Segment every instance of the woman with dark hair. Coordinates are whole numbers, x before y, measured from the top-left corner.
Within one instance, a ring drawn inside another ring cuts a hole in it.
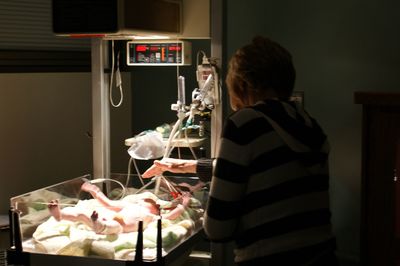
[[[319,265],[324,266],[337,265],[335,254],[335,239],[331,231],[329,200],[329,183],[328,160],[329,146],[326,135],[316,121],[301,106],[289,100],[293,90],[296,75],[291,55],[285,48],[270,39],[256,36],[251,43],[237,50],[230,60],[226,82],[229,94],[231,107],[234,111],[227,119],[221,137],[219,151],[215,159],[197,160],[165,159],[157,162],[142,175],[147,178],[164,171],[177,172],[197,172],[202,179],[211,179],[210,195],[204,218],[204,229],[210,240],[214,242],[234,241],[236,245],[235,252],[235,261],[237,265]]]

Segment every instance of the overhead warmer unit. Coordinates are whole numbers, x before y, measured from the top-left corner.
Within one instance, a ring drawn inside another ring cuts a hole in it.
[[[210,0],[52,0],[53,28],[54,33],[58,35],[84,37],[98,36],[96,37],[122,38],[126,37],[149,38],[161,39],[166,38],[210,38]]]

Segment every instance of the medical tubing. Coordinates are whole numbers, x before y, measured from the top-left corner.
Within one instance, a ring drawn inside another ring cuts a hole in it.
[[[184,119],[188,114],[187,113],[185,114],[180,111],[178,111],[178,119],[174,125],[174,126],[169,136],[164,154],[163,159],[169,157],[173,147],[170,146],[172,146],[172,142],[176,137],[179,133],[179,131],[178,130]],[[156,176],[155,186],[154,193],[156,195],[158,194],[160,185],[161,179],[162,176]]]
[[[122,183],[116,180],[107,178],[99,178],[95,179],[88,181],[92,184],[94,184],[108,181],[112,181],[116,183],[122,188],[122,192],[123,192],[120,198],[121,200],[124,196],[125,198],[126,193],[126,189]]]
[[[176,136],[176,134],[186,115],[178,114],[178,119],[174,125],[174,126],[171,131],[168,139],[165,151],[163,158],[168,158],[170,154],[171,150],[172,152],[171,145],[173,140]]]
[[[197,157],[190,142],[188,138],[188,134],[187,133],[188,127],[186,127],[184,133],[186,142],[187,142],[188,147],[190,150],[195,160],[197,160]]]
[[[112,95],[113,85],[114,74],[115,58],[114,40],[111,41],[112,46],[111,50],[112,52],[111,59],[112,57],[111,72],[111,73],[109,85],[109,100],[111,104],[114,107],[120,107],[123,101],[123,96],[122,85],[120,84],[118,85],[121,97],[120,96],[120,100],[117,105],[114,103]],[[120,78],[119,67],[117,67],[118,71],[118,75],[119,82],[117,83],[121,83]],[[119,62],[119,52],[118,54],[118,60]],[[119,64],[117,61],[117,65],[119,65]]]
[[[128,164],[128,168],[126,181],[125,185],[126,189],[129,185],[130,177],[131,173],[130,169],[131,169],[132,162],[133,162],[136,172],[140,181],[143,186],[144,184],[144,182],[142,177],[140,173],[135,159],[131,157]]]
[[[139,179],[142,185],[144,185],[144,182],[139,170],[137,163],[135,159],[133,159],[134,166],[137,173]]]
[[[112,46],[111,51],[112,52],[111,57],[112,61],[111,66],[111,73],[109,85],[109,100],[112,106],[113,105],[114,105],[112,97],[112,91],[114,75],[114,67],[115,63],[114,54],[114,40],[111,41]]]
[[[153,178],[150,182],[147,183],[135,192],[134,194],[137,194],[141,192],[147,188],[149,186],[154,183],[155,179],[156,181],[158,177]]]
[[[189,141],[187,132],[189,127],[192,123],[192,121],[194,118],[194,110],[192,107],[192,110],[190,112],[188,119],[187,119],[185,128],[184,133],[185,139],[187,143],[188,147],[190,150],[195,160],[197,160],[197,157],[194,151],[192,145],[191,147],[190,141]]]
[[[170,133],[167,143],[163,158],[168,158],[168,157],[170,154],[170,149],[172,141],[174,138],[174,136],[177,131],[177,130],[182,122],[182,119],[181,119],[178,114],[179,119],[176,122],[171,132]],[[156,176],[154,192],[155,195],[158,195],[159,190],[161,181],[162,175],[157,175],[159,176]]]
[[[204,51],[200,50],[197,52],[196,59],[196,66],[199,65],[199,58],[200,54],[202,54],[204,59],[205,56],[206,58],[206,53]]]
[[[163,157],[165,158],[169,158],[170,155],[175,146],[176,145],[172,145],[171,147],[170,145],[169,151],[167,157]],[[173,135],[172,141],[179,136],[180,132],[181,131],[177,131],[176,133],[175,131],[174,137]]]
[[[128,186],[130,179],[130,171],[133,158],[131,156],[128,163],[127,176],[125,186],[125,187],[129,187]]]

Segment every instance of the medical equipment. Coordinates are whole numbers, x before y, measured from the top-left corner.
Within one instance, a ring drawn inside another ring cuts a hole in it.
[[[191,104],[186,105],[186,98],[185,94],[186,90],[185,83],[185,77],[179,75],[177,78],[177,85],[178,89],[177,94],[177,102],[170,105],[172,110],[177,112],[178,119],[170,131],[166,141],[166,150],[164,156],[169,156],[174,147],[196,147],[201,146],[202,138],[193,139],[187,137],[187,129],[198,129],[199,137],[204,137],[205,125],[204,120],[209,119],[211,111],[220,103],[221,88],[219,79],[217,63],[215,58],[208,58],[203,51],[199,51],[197,55],[197,64],[196,77],[198,84],[198,88],[195,88],[192,92]],[[130,146],[135,142],[134,138],[125,139],[125,145]],[[200,118],[197,125],[196,125],[194,120],[196,116]],[[199,63],[198,57],[202,54],[202,61]]]
[[[171,105],[171,110],[177,111],[178,120],[172,130],[169,139],[164,157],[168,157],[173,148],[172,143],[179,135],[178,128],[183,125],[185,118],[186,122],[183,128],[184,130],[186,140],[187,138],[187,129],[194,125],[194,120],[196,115],[202,115],[206,112],[211,112],[215,105],[220,103],[220,89],[217,70],[215,61],[213,61],[209,58],[207,58],[204,52],[202,50],[197,54],[203,53],[202,63],[198,64],[196,74],[199,88],[195,88],[192,92],[192,102],[186,107],[184,100],[185,85],[183,76],[178,76],[178,98],[177,103]],[[199,122],[199,126],[204,127],[204,123]],[[204,128],[200,128],[199,132],[204,132]],[[187,145],[190,149],[190,144]]]
[[[201,65],[198,65],[197,78],[199,84],[199,88],[195,88],[192,93],[192,102],[189,106],[185,106],[183,98],[185,89],[184,82],[184,77],[180,76],[178,78],[178,96],[177,103],[171,105],[171,109],[177,111],[177,115],[178,119],[175,123],[167,142],[163,158],[168,158],[174,148],[173,142],[180,136],[180,129],[184,128],[183,132],[184,134],[185,140],[188,140],[187,129],[194,124],[195,116],[200,114],[207,109],[211,110],[214,108],[214,104],[219,103],[219,84],[217,77],[216,65],[212,65],[209,58],[208,59],[203,51],[203,60]],[[161,182],[162,176],[157,176],[156,179],[155,193],[157,193]],[[189,142],[188,143],[188,147],[191,151],[194,158],[198,159]],[[186,119],[185,127],[183,124]]]
[[[197,55],[197,61],[200,54],[203,55],[202,59],[202,63],[197,62],[197,66],[196,76],[199,88],[194,90],[192,94],[192,102],[198,105],[197,108],[202,111],[206,109],[206,108],[212,110],[216,104],[220,104],[220,87],[217,69],[217,65],[214,59],[208,58],[203,51],[199,51]]]
[[[176,66],[191,65],[191,43],[186,41],[174,40],[150,41],[138,41],[128,41],[126,49],[127,51],[127,62],[126,62],[128,66]]]

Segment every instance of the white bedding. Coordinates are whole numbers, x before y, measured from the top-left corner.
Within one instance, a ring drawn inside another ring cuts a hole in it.
[[[74,222],[63,220],[57,221],[52,217],[49,218],[39,225],[34,232],[31,239],[23,243],[24,251],[38,253],[78,256],[93,256],[111,259],[132,260],[135,255],[135,250],[138,232],[123,233],[116,235],[106,235],[96,234],[92,229],[80,222]],[[199,229],[202,223],[203,210],[199,201],[192,197],[189,206],[185,210],[176,220],[162,220],[162,234],[163,252],[168,252],[168,250],[177,245]],[[144,246],[143,255],[145,259],[154,259],[156,255],[157,220],[149,224],[143,232],[143,244]],[[160,199],[150,192],[145,192],[140,194],[126,196],[123,200],[135,202],[138,198],[149,197],[155,200],[161,207],[166,206],[171,203]],[[80,208],[91,214],[94,209],[98,209],[100,205],[95,198],[88,200],[81,200],[73,207],[67,208]],[[108,211],[104,209],[100,211]]]

